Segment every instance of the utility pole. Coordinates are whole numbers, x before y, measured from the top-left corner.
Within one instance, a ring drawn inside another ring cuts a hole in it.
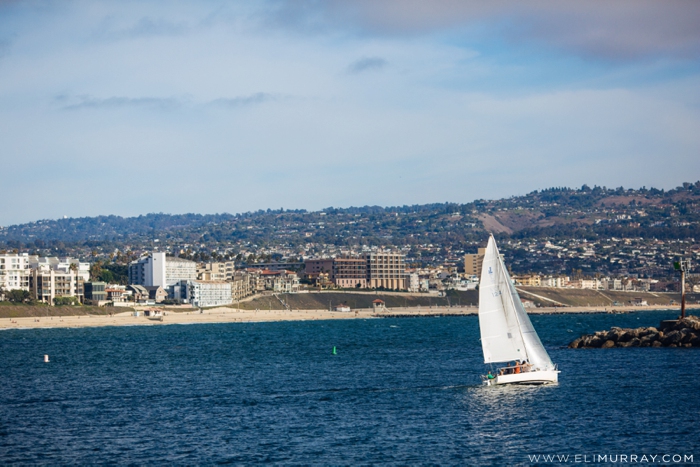
[[[685,276],[686,272],[690,271],[691,267],[691,259],[681,259],[677,262],[674,262],[674,269],[681,271],[681,314],[679,319],[685,319]]]

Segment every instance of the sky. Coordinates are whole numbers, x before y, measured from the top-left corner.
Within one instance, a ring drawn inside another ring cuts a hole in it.
[[[399,0],[137,1],[0,1],[0,226],[48,219],[115,214],[128,217],[148,213],[235,213],[271,208],[319,210],[323,208],[374,205],[388,206],[503,198],[555,186],[654,187],[668,189],[700,178],[700,2],[634,0],[570,2],[554,1]]]

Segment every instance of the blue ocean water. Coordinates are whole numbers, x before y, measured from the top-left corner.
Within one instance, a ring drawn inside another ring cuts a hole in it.
[[[39,464],[210,464],[214,463],[323,465],[354,464],[526,465],[547,463],[530,459],[532,455],[572,455],[607,454],[689,454],[700,464],[700,431],[698,393],[700,378],[699,350],[646,348],[570,350],[565,345],[580,334],[614,326],[631,327],[657,325],[660,319],[674,318],[677,312],[642,312],[628,315],[534,315],[531,319],[548,351],[562,371],[559,385],[540,387],[482,387],[478,376],[488,369],[483,363],[475,317],[353,320],[312,322],[247,323],[70,329],[12,330],[0,332],[0,463]],[[49,354],[52,362],[43,364],[43,354]]]

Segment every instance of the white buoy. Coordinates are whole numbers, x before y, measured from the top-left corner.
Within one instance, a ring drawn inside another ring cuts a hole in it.
[[[47,363],[49,362],[49,355],[44,355],[44,362]]]

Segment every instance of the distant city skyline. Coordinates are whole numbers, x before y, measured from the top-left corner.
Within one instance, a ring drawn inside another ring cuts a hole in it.
[[[700,4],[688,2],[514,2],[361,0],[328,2],[271,0],[257,3],[212,1],[192,2],[0,2],[0,161],[4,201],[0,227],[38,220],[115,214],[126,217],[153,212],[237,213],[272,208],[319,210],[323,208],[374,205],[389,206],[505,198],[555,186],[651,187],[669,189],[700,177]]]

